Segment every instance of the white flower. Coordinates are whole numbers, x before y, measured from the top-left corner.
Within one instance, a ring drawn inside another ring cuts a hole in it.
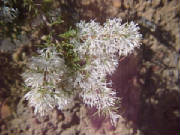
[[[100,24],[93,21],[89,22],[90,23],[85,23],[85,21],[82,21],[76,25],[79,30],[78,33],[78,37],[75,38],[77,39],[72,39],[72,43],[73,43],[78,47],[77,51],[83,55],[87,54],[99,56],[104,56],[105,52],[108,55],[115,55],[115,53],[119,52],[119,56],[126,55],[134,50],[135,47],[139,47],[139,42],[142,36],[138,31],[139,27],[136,26],[138,25],[133,23],[135,22],[130,22],[130,24],[126,23],[125,24],[121,24],[122,20],[118,18],[117,18],[110,20],[110,19],[106,21],[102,27]]]
[[[36,88],[43,85],[45,82],[50,83],[55,85],[57,82],[61,80],[60,77],[61,76],[66,72],[66,67],[64,63],[64,59],[63,59],[59,57],[57,52],[56,52],[55,48],[51,47],[49,47],[38,51],[40,55],[35,57],[35,56],[29,59],[27,66],[28,66],[29,70],[22,74],[23,79],[24,77],[25,83],[26,85],[33,88]]]
[[[68,93],[62,92],[62,90],[59,90],[55,92],[54,97],[54,98],[56,102],[56,106],[57,106],[59,110],[64,110],[62,109],[67,108],[68,104],[72,103],[73,99],[73,96],[71,95],[66,94]]]
[[[26,94],[25,95],[24,97],[27,101],[28,99],[29,105],[30,107],[34,107],[34,112],[35,114],[39,114],[41,116],[47,115],[47,113],[51,111],[56,105],[59,110],[62,110],[68,106],[68,104],[72,102],[73,98],[74,97],[70,96],[61,90],[53,88],[52,86],[47,86],[42,88],[36,89],[34,89],[30,91]]]
[[[112,123],[115,125],[117,124],[117,120],[122,116],[114,112],[109,110],[109,114],[111,122]]]
[[[119,57],[122,56],[127,55],[133,51],[135,47],[139,47],[139,42],[142,36],[138,31],[139,27],[133,22],[121,24],[122,20],[117,18],[110,20],[110,19],[105,22],[103,26],[93,20],[88,23],[82,21],[76,25],[78,29],[77,37],[71,39],[71,43],[75,45],[74,51],[76,51],[81,59],[86,61],[86,65],[82,70],[77,73],[77,77],[74,83],[74,86],[79,87],[82,91],[80,94],[85,104],[91,107],[95,107],[99,110],[108,110],[109,115],[111,119],[112,124],[116,124],[116,120],[120,116],[114,112],[110,109],[115,106],[115,102],[119,99],[116,96],[116,92],[111,89],[108,85],[111,84],[106,81],[107,74],[112,74],[116,69],[118,65]]]
[[[28,70],[22,74],[22,76],[27,87],[30,87],[32,90],[25,94],[24,98],[29,101],[29,105],[35,109],[34,112],[36,114],[44,115],[51,110],[56,106],[60,109],[62,109],[67,106],[67,105],[71,100],[72,102],[72,97],[68,96],[61,91],[64,91],[60,89],[58,85],[63,80],[64,82],[64,78],[61,78],[66,72],[66,67],[64,63],[64,59],[60,58],[54,47],[50,47],[40,50],[38,50],[39,55],[35,57],[35,56],[29,59],[29,61],[27,65],[28,66]],[[70,84],[65,84],[63,85],[64,89],[68,89],[72,88]]]
[[[38,50],[39,55],[37,56],[33,56],[33,57],[29,59],[29,61],[27,65],[30,69],[38,70],[42,71],[47,70],[49,72],[62,72],[65,68],[64,61],[65,60],[59,57],[59,53],[57,53],[54,47],[49,47],[41,50]]]
[[[117,68],[120,56],[125,56],[132,52],[136,47],[139,47],[140,43],[139,43],[142,36],[138,31],[139,27],[133,22],[122,24],[122,20],[117,18],[110,20],[110,19],[105,22],[103,26],[93,20],[88,23],[82,21],[76,24],[78,29],[77,36],[69,40],[74,46],[74,50],[82,61],[85,61],[85,65],[73,75],[69,75],[63,58],[59,57],[59,55],[54,47],[49,47],[38,51],[40,56],[35,56],[30,59],[28,64],[29,70],[22,74],[23,77],[27,86],[33,89],[25,95],[25,99],[29,101],[29,105],[35,108],[35,114],[37,113],[43,115],[52,109],[56,106],[61,110],[67,107],[69,103],[73,101],[74,94],[79,94],[83,101],[87,106],[92,107],[96,107],[100,113],[100,111],[104,112],[109,115],[110,118],[113,125],[115,125],[120,115],[117,114],[115,109],[116,101],[120,100],[116,95],[116,91],[112,89],[112,81],[107,81],[107,74],[112,75]],[[77,90],[77,92],[71,91],[75,89]]]
[[[24,97],[27,101],[28,99],[29,105],[29,106],[34,107],[34,113],[37,114],[41,114],[39,115],[44,116],[46,114],[55,107],[55,99],[50,95],[48,91],[44,90],[45,91],[41,90],[35,89],[30,91],[26,94],[25,95]]]
[[[14,19],[15,21],[15,17],[16,19],[19,13],[18,9],[17,8],[13,8],[6,6],[4,6],[0,8],[0,16],[1,20],[5,22],[5,23],[9,23],[7,22],[12,23],[13,21]]]
[[[26,72],[22,74],[22,75],[24,79],[24,83],[25,81],[26,86],[33,88],[37,88],[43,85],[44,79],[44,75],[41,73],[34,73],[30,72]]]

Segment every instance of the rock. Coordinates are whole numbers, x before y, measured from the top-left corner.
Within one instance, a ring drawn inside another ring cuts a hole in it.
[[[9,106],[5,104],[3,104],[1,108],[1,112],[0,112],[2,120],[3,119],[4,119],[10,116],[11,115],[11,111]]]
[[[160,5],[161,1],[162,0],[155,0],[152,2],[152,6],[156,8],[157,7]]]
[[[152,20],[152,19],[155,14],[155,10],[153,9],[148,9],[147,11],[142,14],[144,14],[144,18],[146,18],[148,20]]]
[[[113,1],[113,6],[116,8],[120,8],[122,3],[121,4],[121,0],[113,0],[112,3]]]
[[[29,44],[30,43],[30,39],[26,36],[28,35],[22,34],[20,35],[18,35],[17,39],[13,39],[13,42],[10,38],[6,38],[0,41],[0,50],[4,51],[5,52],[13,52],[15,49],[20,47],[25,44]]]
[[[10,38],[6,38],[8,39],[3,39],[1,42],[0,46],[0,50],[5,51],[6,52],[15,50],[16,46],[12,43]]]
[[[124,4],[124,6],[126,9],[133,8],[133,1],[131,0],[125,0],[123,4]]]
[[[91,1],[89,0],[84,0],[80,3],[84,6],[85,6],[89,5]]]

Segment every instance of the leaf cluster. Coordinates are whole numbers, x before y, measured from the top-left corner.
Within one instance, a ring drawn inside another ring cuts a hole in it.
[[[74,45],[70,43],[70,40],[71,38],[76,36],[77,32],[75,29],[71,29],[71,27],[68,31],[62,34],[59,34],[59,36],[62,40],[61,44],[60,42],[59,51],[63,54],[64,60],[65,58],[65,63],[72,72],[75,72],[81,69],[81,67],[82,67],[80,63],[81,63],[81,59],[80,61],[78,54],[74,51]]]
[[[62,42],[54,43],[53,40],[53,34],[55,33],[51,33],[48,35],[43,37],[44,42],[45,41],[43,45],[40,46],[43,47],[48,47],[52,46],[56,47],[59,54],[60,54],[60,58],[61,56],[65,61],[65,63],[71,73],[73,73],[77,71],[82,67],[80,63],[81,63],[81,62],[78,55],[74,50],[74,45],[70,43],[70,39],[73,37],[75,37],[77,32],[76,31],[75,29],[71,29],[71,27],[68,31],[62,34],[59,34],[58,37],[60,37],[60,41]]]

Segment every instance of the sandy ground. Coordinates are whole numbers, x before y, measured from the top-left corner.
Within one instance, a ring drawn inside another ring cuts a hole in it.
[[[1,74],[0,81],[0,94],[1,98],[0,103],[0,134],[3,135],[176,135],[179,133],[180,121],[180,97],[179,92],[180,84],[179,73],[180,63],[179,59],[180,51],[180,25],[179,21],[180,17],[180,3],[176,0],[90,0],[72,0],[66,1],[61,0],[57,6],[61,8],[67,19],[72,19],[76,21],[94,19],[99,22],[103,23],[108,18],[121,17],[125,23],[126,22],[134,21],[139,24],[143,37],[141,47],[133,54],[119,61],[119,67],[113,75],[108,77],[113,80],[113,87],[118,91],[118,96],[122,98],[119,113],[123,117],[118,120],[117,127],[112,127],[108,119],[94,115],[93,114],[95,109],[86,108],[80,101],[75,101],[70,108],[65,110],[62,112],[55,110],[48,116],[41,118],[34,115],[32,108],[28,108],[25,102],[19,99],[10,98],[17,105],[15,111],[13,111],[9,108],[12,108],[7,99],[16,95],[23,96],[22,92],[14,91],[11,89],[23,89],[20,85],[21,80],[19,74],[22,72],[19,65],[14,64],[13,60],[16,55],[20,55],[25,50],[29,52],[34,51],[27,48],[22,48],[17,45],[15,53],[10,51],[12,48],[3,47],[5,43],[1,41],[0,47],[1,51],[0,55],[0,70]],[[32,35],[31,39],[36,39],[35,36]]]

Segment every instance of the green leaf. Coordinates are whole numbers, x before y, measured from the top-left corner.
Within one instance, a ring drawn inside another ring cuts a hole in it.
[[[70,29],[70,30],[62,34],[57,35],[59,36],[59,37],[67,39],[67,38],[74,37],[77,33],[77,31],[73,29]]]

